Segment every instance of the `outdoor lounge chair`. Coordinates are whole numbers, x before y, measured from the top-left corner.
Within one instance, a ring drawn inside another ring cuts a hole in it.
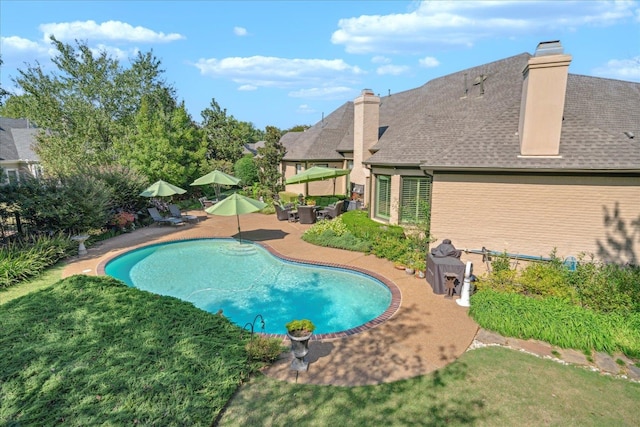
[[[168,206],[170,214],[172,217],[177,218],[188,221],[189,222],[198,222],[198,217],[194,215],[187,214],[183,214],[177,205],[173,204],[169,204]]]
[[[276,202],[274,205],[276,211],[277,219],[281,221],[286,221],[290,219],[290,214],[293,210],[293,205],[291,204],[287,204],[283,206]]]
[[[299,222],[302,224],[314,224],[317,220],[315,208],[314,206],[298,206],[298,212]]]
[[[343,213],[343,209],[344,201],[341,200],[332,205],[327,206],[326,208],[322,210],[324,219],[330,219],[335,218]]]
[[[185,224],[183,220],[178,218],[170,217],[165,217],[161,216],[156,207],[147,209],[154,222],[160,225],[166,225],[164,224],[173,225],[183,225]]]

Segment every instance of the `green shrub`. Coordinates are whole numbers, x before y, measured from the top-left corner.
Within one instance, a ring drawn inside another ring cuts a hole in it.
[[[77,245],[64,235],[60,234],[53,237],[38,237],[9,244],[0,251],[0,288],[5,288],[16,284],[21,281],[36,277],[42,273],[45,269],[53,265],[70,254]]]
[[[403,259],[406,258],[406,254],[412,251],[412,248],[409,240],[405,239],[399,239],[395,237],[387,236],[384,235],[372,240],[372,247],[371,252],[378,257],[381,258],[387,259],[394,262],[403,262]]]
[[[372,240],[379,236],[385,236],[394,237],[400,239],[404,238],[404,229],[399,226],[387,225],[371,220],[366,212],[354,210],[346,212],[339,217],[344,223],[348,229],[354,236],[368,240]]]
[[[594,350],[610,353],[620,350],[630,357],[637,357],[640,353],[640,313],[629,313],[625,315],[618,313],[608,314],[600,313],[574,305],[558,298],[534,299],[522,295],[498,292],[491,290],[484,290],[475,294],[471,298],[470,316],[484,328],[497,332],[503,335],[525,339],[539,339],[564,348],[572,348],[588,351]]]
[[[576,300],[576,290],[570,286],[566,280],[567,270],[552,263],[540,263],[536,262],[527,266],[522,272],[518,280],[524,294],[542,297],[555,297],[572,301]]]
[[[499,272],[511,270],[510,264],[510,260],[505,250],[502,254],[493,257],[491,261],[491,266],[492,272]]]
[[[282,344],[282,339],[271,338],[260,335],[255,335],[246,345],[245,348],[250,359],[251,360],[256,361],[267,362],[267,363],[275,361],[285,349]]]
[[[501,292],[516,293],[521,292],[521,287],[516,283],[517,271],[508,269],[506,270],[498,270],[486,275],[477,277],[475,284],[477,290],[493,290]]]

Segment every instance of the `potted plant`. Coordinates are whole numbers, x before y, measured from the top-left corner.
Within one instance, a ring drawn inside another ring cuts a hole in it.
[[[426,261],[424,258],[420,257],[420,258],[415,260],[414,263],[414,268],[416,273],[416,277],[421,278],[421,279],[426,277]]]
[[[315,330],[315,326],[311,320],[307,319],[302,319],[300,320],[293,320],[286,324],[287,335],[291,342],[291,349],[294,357],[291,364],[291,370],[302,371],[306,371],[308,368],[308,362],[303,359],[308,354],[309,348],[308,350],[309,341],[314,330]]]

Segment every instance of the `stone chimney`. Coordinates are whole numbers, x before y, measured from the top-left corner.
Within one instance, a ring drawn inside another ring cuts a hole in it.
[[[559,150],[569,66],[572,57],[563,53],[563,47],[559,41],[540,42],[534,55],[530,58],[523,72],[523,82],[518,134],[520,139],[520,156],[559,156]]]
[[[371,89],[363,89],[360,96],[354,100],[354,150],[353,167],[350,177],[351,183],[356,184],[365,185],[365,192],[369,190],[366,185],[369,172],[363,164],[371,155],[370,148],[374,146],[378,141],[379,131],[379,116],[380,98],[374,94]]]

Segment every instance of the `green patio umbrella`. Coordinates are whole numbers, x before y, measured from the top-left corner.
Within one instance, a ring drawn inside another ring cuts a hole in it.
[[[216,197],[220,200],[220,194],[219,185],[238,185],[241,180],[233,176],[218,170],[215,170],[197,179],[193,183],[189,184],[192,186],[199,185],[215,184]]]
[[[291,184],[304,183],[329,179],[333,179],[334,189],[333,193],[335,194],[335,179],[340,176],[348,175],[351,170],[318,166],[314,166],[304,171],[289,178],[284,182],[287,184]]]
[[[170,196],[176,194],[185,194],[186,190],[166,182],[162,180],[158,180],[158,181],[151,185],[140,194],[140,196],[149,197],[155,197]]]
[[[243,214],[256,212],[261,210],[267,206],[267,204],[257,200],[241,195],[234,193],[228,197],[212,206],[205,209],[205,212],[213,215],[228,216],[236,215],[237,217],[239,237],[240,243],[242,243],[239,215]]]

